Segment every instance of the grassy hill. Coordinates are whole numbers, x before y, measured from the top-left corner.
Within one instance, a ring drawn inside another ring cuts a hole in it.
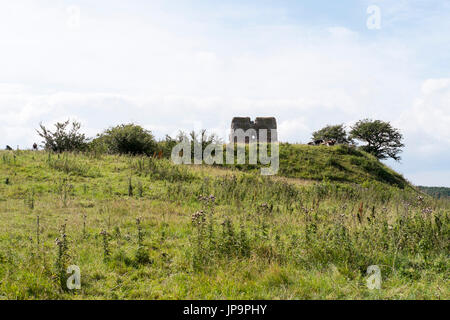
[[[376,181],[396,186],[402,189],[410,185],[402,176],[379,161],[373,156],[363,151],[344,145],[330,147],[326,146],[313,146],[284,143],[280,145],[280,168],[279,175],[292,178],[299,178],[319,181],[326,180],[339,182],[360,183],[371,181]],[[239,168],[245,170],[251,170],[255,166],[247,165],[240,165]]]
[[[340,147],[329,148],[285,145],[280,150],[280,176],[263,177],[251,166],[241,165],[231,168],[204,166],[175,166],[165,159],[87,154],[48,154],[44,152],[18,151],[0,152],[0,297],[8,299],[316,299],[425,299],[449,299],[449,202],[428,197],[420,198],[402,177],[364,153]],[[366,269],[371,265],[379,265],[383,281],[381,290],[368,290]],[[68,265],[78,265],[81,271],[81,289],[72,291],[66,287]]]

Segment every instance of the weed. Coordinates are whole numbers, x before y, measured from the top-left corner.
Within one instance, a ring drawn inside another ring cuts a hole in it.
[[[128,196],[131,197],[133,196],[133,188],[131,175],[128,180]]]
[[[67,289],[66,284],[67,277],[66,274],[66,270],[68,266],[68,261],[70,257],[68,253],[68,242],[66,232],[66,221],[60,228],[60,238],[56,238],[55,243],[58,249],[57,256],[55,264],[56,274],[59,281],[59,285],[62,291]]]
[[[102,230],[100,233],[101,237],[102,235],[103,251],[103,255],[104,261],[108,261],[111,253],[110,254],[109,243],[109,235],[106,230]]]
[[[137,264],[146,264],[151,262],[151,260],[148,252],[144,244],[144,234],[143,234],[141,222],[142,222],[142,217],[138,217],[136,220],[137,227],[138,231],[138,237],[137,246],[138,244],[137,250],[135,256],[135,260]]]

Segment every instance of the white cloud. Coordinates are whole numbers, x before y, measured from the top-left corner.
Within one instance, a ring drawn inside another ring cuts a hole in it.
[[[450,87],[450,78],[444,78],[440,79],[429,79],[425,80],[422,86],[421,92],[425,95],[429,95],[433,94],[442,90],[449,89]]]
[[[422,144],[414,144],[411,149],[416,149],[420,152],[434,153],[447,151],[450,147],[450,78],[444,78],[442,79],[428,79],[423,82],[421,90],[421,94],[415,101],[412,107],[404,112],[402,122],[408,133],[411,138],[411,143],[415,140],[427,142]]]
[[[283,141],[291,140],[292,142],[299,142],[304,143],[308,141],[312,131],[310,127],[308,126],[306,118],[300,117],[301,118],[289,119],[284,121],[278,124],[278,135],[280,140]],[[294,141],[292,139],[292,137],[302,137],[302,140]]]

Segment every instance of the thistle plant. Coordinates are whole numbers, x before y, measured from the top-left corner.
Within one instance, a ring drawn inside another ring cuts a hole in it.
[[[273,209],[273,206],[266,203],[264,203],[259,206],[258,215],[259,224],[260,230],[260,234],[263,240],[268,240],[269,237],[268,232],[268,228],[267,219],[269,218],[270,214]]]
[[[142,224],[141,226],[142,218],[143,217],[139,217],[135,219],[137,220],[136,221],[138,232],[138,239],[137,243],[138,247],[136,252],[135,259],[138,264],[143,264],[151,262],[151,260],[144,244],[144,234],[142,230]]]
[[[86,223],[87,215],[85,214],[83,214],[83,238],[86,238]]]
[[[128,182],[128,196],[131,197],[133,196],[133,190],[132,179],[130,175]]]
[[[235,252],[236,242],[236,238],[233,226],[231,219],[228,216],[222,223],[222,241],[220,247],[221,252],[227,255],[231,255]]]
[[[55,243],[58,249],[57,258],[55,264],[55,266],[60,285],[61,289],[64,289],[65,275],[65,262],[64,264],[65,256],[65,251],[64,249],[65,247],[63,243],[64,240],[60,240],[59,238],[56,238]]]
[[[142,228],[141,223],[142,217],[138,217],[137,219],[136,217],[136,221],[138,232],[138,249],[142,247],[143,245],[143,239]]]
[[[143,185],[141,181],[138,181],[138,187],[137,185],[138,191],[138,195],[141,199],[143,196]]]
[[[103,247],[104,261],[106,261],[108,260],[110,256],[109,241],[109,236],[106,230],[102,230],[100,233],[100,234],[102,237],[103,243]]]
[[[207,253],[207,249],[204,243],[205,235],[205,226],[206,216],[204,210],[201,210],[194,213],[191,217],[191,222],[196,230],[196,235],[193,242],[194,251],[193,256],[193,265],[194,269],[201,269],[206,263],[208,259]]]
[[[34,190],[31,190],[28,195],[26,199],[26,203],[29,209],[32,210],[34,209]]]
[[[66,290],[66,270],[68,263],[69,256],[68,253],[68,244],[66,232],[66,221],[60,228],[60,238],[56,238],[55,243],[58,248],[57,256],[55,264],[56,271],[60,286],[62,290]]]
[[[216,197],[212,194],[208,196],[199,195],[198,199],[203,203],[203,210],[195,214],[201,213],[203,222],[207,221],[207,232],[206,236],[208,237],[208,244],[210,248],[215,248],[216,245],[214,233],[214,227],[215,223],[214,219],[215,211],[215,207]],[[198,224],[198,226],[203,226],[203,223],[202,224]]]
[[[250,244],[247,233],[245,229],[245,226],[243,222],[241,222],[240,227],[238,240],[239,244],[239,252],[240,256],[247,257],[250,255]]]
[[[36,232],[37,244],[39,247],[40,241],[40,217],[41,216],[37,215],[36,224]]]

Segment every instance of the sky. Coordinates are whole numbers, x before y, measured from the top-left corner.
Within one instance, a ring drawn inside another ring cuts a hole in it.
[[[358,120],[368,118],[389,121],[404,134],[405,146],[401,162],[385,161],[416,185],[450,186],[450,0],[295,1],[291,0],[219,1],[77,0],[0,0],[0,148],[9,145],[26,149],[40,140],[35,130],[41,122],[47,126],[69,118],[81,122],[83,131],[91,137],[111,126],[132,122],[139,124],[153,132],[158,139],[168,134],[174,136],[180,130],[188,131],[205,128],[225,138],[233,116],[276,116],[280,141],[307,143],[313,132],[328,124],[345,124],[348,128]]]

